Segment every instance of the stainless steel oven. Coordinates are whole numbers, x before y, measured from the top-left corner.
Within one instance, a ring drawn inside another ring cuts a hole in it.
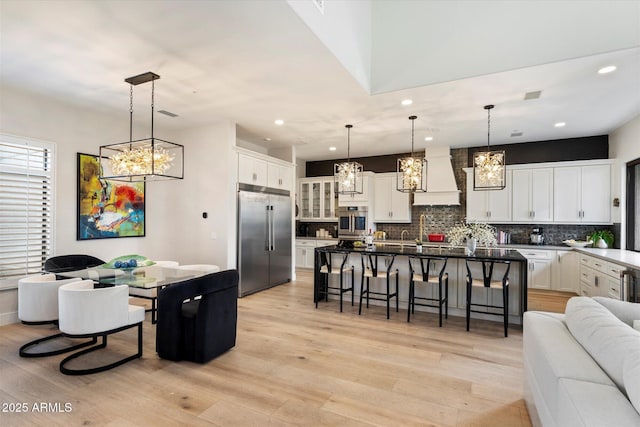
[[[351,206],[349,207],[341,207],[338,211],[338,238],[355,238],[359,237],[367,232],[367,207],[362,207]]]

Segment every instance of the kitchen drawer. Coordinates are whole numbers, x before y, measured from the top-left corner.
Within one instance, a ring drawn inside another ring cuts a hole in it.
[[[604,282],[603,286],[606,286],[606,295],[610,298],[616,299],[620,299],[620,283],[619,279],[609,278],[607,278]]]
[[[580,262],[582,266],[586,266],[595,270],[603,273],[608,275],[608,262],[589,256],[585,255],[581,255]]]
[[[621,272],[627,269],[626,268],[626,267],[616,264],[609,262],[606,269],[605,274],[614,278],[617,280],[619,280]]]
[[[316,240],[310,239],[296,239],[295,244],[297,246],[316,247]]]
[[[583,280],[581,280],[580,283],[580,295],[583,296],[587,296],[589,297],[594,295],[594,288],[590,283]]]
[[[525,258],[530,259],[553,259],[555,256],[555,250],[547,250],[528,249],[524,250],[518,250]]]
[[[337,245],[339,241],[335,240],[317,240],[316,245],[317,247],[321,247]]]
[[[590,286],[596,282],[596,279],[597,273],[594,269],[590,268],[586,268],[583,266],[580,270],[580,280],[581,282],[585,282],[590,285]]]

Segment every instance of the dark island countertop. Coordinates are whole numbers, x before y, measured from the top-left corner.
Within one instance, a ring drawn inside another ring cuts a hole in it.
[[[336,245],[332,246],[318,247],[315,251],[339,251],[353,253],[359,253],[385,255],[418,256],[430,256],[445,257],[465,259],[490,260],[505,260],[519,262],[526,262],[526,258],[517,250],[497,248],[477,248],[475,252],[470,255],[465,248],[459,247],[431,247],[423,246],[422,251],[418,251],[415,246],[403,246],[393,244],[391,245],[375,245],[371,248],[367,248],[366,246],[350,248],[344,248]]]

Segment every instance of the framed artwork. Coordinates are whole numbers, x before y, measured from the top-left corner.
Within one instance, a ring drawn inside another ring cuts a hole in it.
[[[77,240],[86,240],[127,237],[145,237],[145,182],[128,182],[100,179],[100,164],[96,155],[77,153],[77,171],[78,177],[77,190],[78,194],[77,235]]]

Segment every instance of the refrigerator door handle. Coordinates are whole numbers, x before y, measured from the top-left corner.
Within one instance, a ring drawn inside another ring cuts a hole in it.
[[[272,204],[270,207],[270,216],[269,220],[270,228],[270,239],[269,250],[274,252],[275,248],[274,221],[274,207]]]
[[[351,233],[355,232],[355,226],[354,221],[355,223],[355,218],[354,214],[351,214],[350,217],[350,226],[349,230]]]
[[[269,209],[270,207],[268,204],[266,207],[266,223],[267,227],[265,239],[265,247],[266,251],[270,251],[271,240],[271,228],[270,213]]]

